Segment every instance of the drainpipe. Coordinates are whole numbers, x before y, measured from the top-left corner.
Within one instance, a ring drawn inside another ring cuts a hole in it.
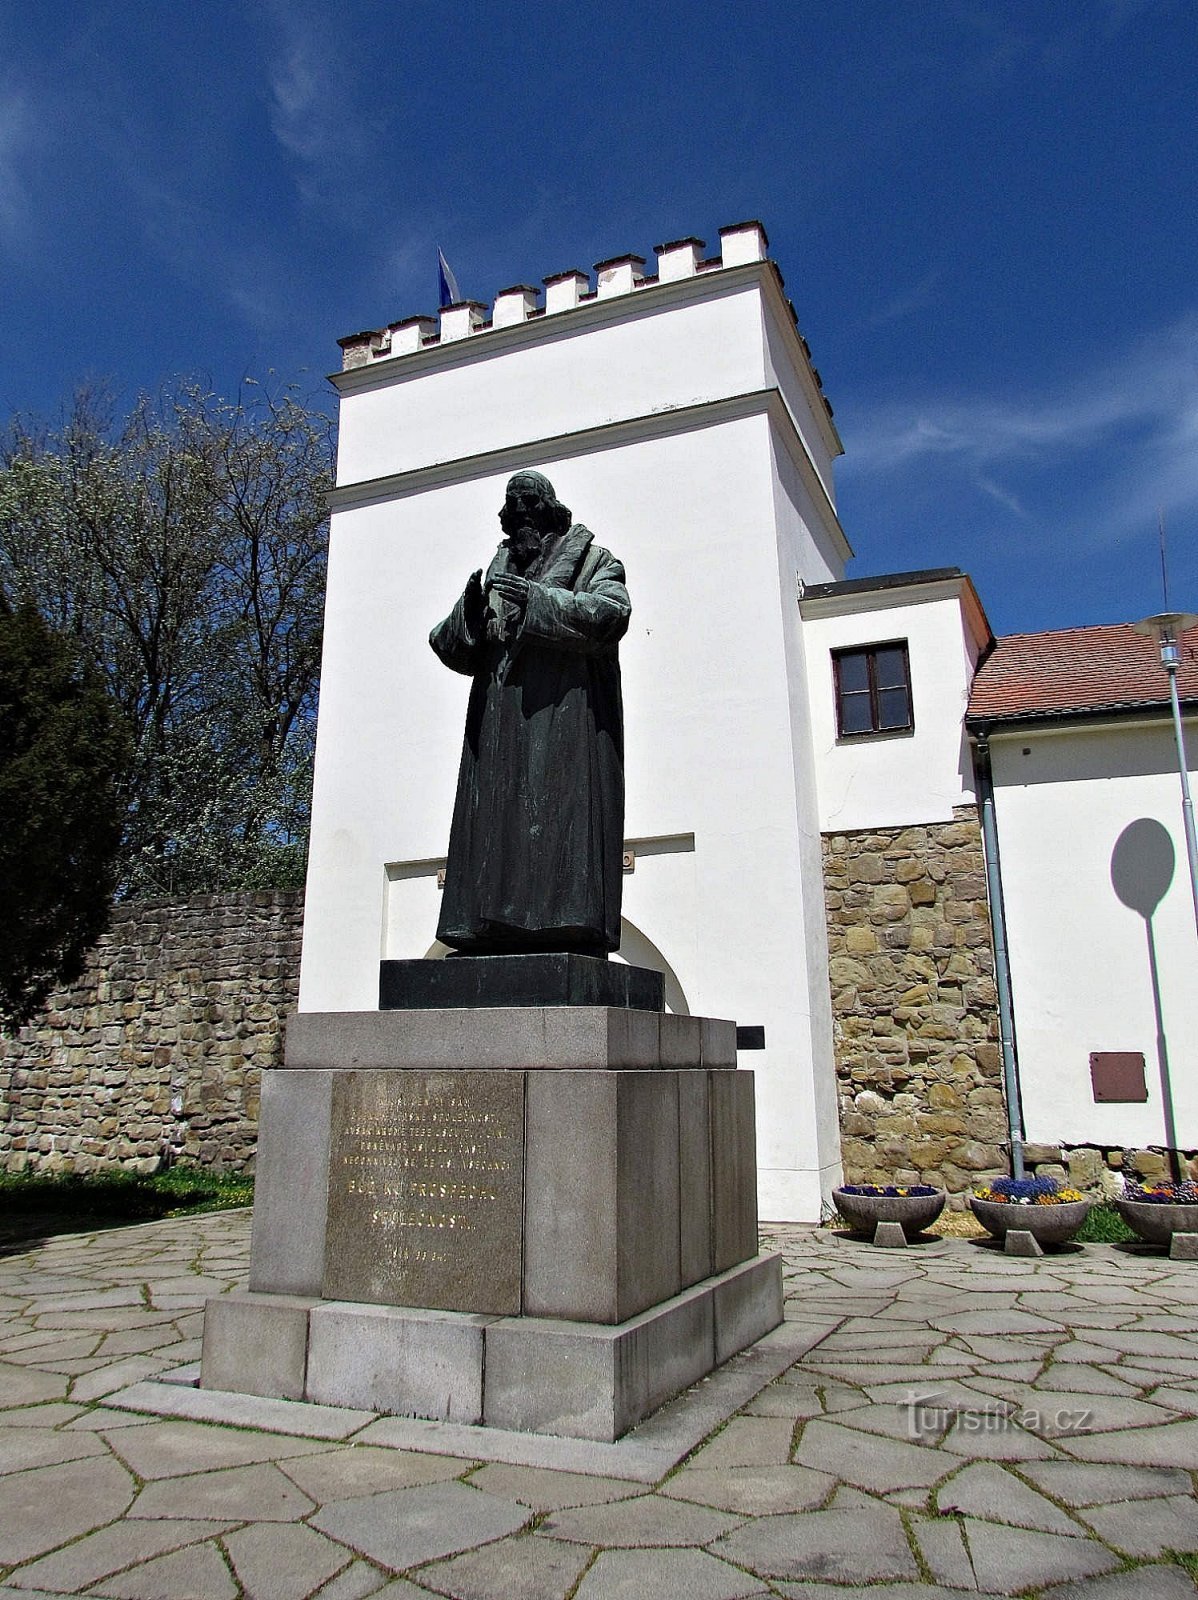
[[[991,929],[994,948],[1004,1088],[1007,1109],[1013,1176],[1018,1179],[1025,1175],[1018,1075],[1014,1043],[1014,1029],[1009,960],[1006,942],[1004,909],[988,733],[988,729],[982,727],[975,736],[975,769],[977,777]]]

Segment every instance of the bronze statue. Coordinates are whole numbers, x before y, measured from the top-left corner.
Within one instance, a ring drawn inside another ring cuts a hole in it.
[[[623,829],[623,738],[618,642],[628,628],[630,608],[622,566],[557,499],[549,481],[539,472],[522,471],[510,478],[499,520],[506,536],[486,573],[474,571],[452,613],[430,633],[431,646],[446,666],[473,678],[452,824],[438,938],[464,955],[567,951],[603,956],[619,946]]]

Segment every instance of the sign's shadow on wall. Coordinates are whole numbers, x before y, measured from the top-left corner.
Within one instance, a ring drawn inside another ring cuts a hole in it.
[[[1142,817],[1132,822],[1120,833],[1112,852],[1110,870],[1112,887],[1121,903],[1139,914],[1144,920],[1156,1032],[1156,1045],[1162,1102],[1165,1144],[1172,1153],[1178,1148],[1153,922],[1154,915],[1172,882],[1175,868],[1175,849],[1169,833],[1160,822],[1152,818]]]

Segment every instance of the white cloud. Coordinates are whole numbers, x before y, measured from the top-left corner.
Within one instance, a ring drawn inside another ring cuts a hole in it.
[[[361,123],[355,114],[352,83],[335,40],[324,21],[311,6],[291,0],[263,0],[276,39],[266,65],[269,94],[270,127],[277,141],[299,164],[298,182],[301,194],[308,201],[327,201],[352,188],[352,169],[358,166],[362,153]]]
[[[1095,542],[1112,542],[1156,519],[1153,507],[1198,508],[1198,314],[1191,314],[1132,347],[1036,395],[1006,393],[902,400],[844,416],[846,445],[845,476],[880,478],[914,468],[929,480],[948,471],[1020,516],[1026,516],[1030,495],[1013,479],[1074,474],[1084,462],[1091,491],[1086,526]]]

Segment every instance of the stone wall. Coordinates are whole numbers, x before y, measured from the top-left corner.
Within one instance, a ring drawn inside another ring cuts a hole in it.
[[[945,824],[831,834],[824,838],[824,867],[843,1162],[846,1181],[945,1186],[957,1200],[981,1178],[1009,1171],[994,967],[979,820],[975,808],[963,807]]]
[[[91,1171],[115,1166],[147,1171],[175,1158],[218,1169],[252,1169],[261,1069],[281,1062],[283,1022],[296,1005],[303,906],[301,890],[195,897],[185,902],[143,901],[119,905],[80,982],[53,995],[40,1018],[13,1039],[0,1036],[0,1166],[7,1169]]]

